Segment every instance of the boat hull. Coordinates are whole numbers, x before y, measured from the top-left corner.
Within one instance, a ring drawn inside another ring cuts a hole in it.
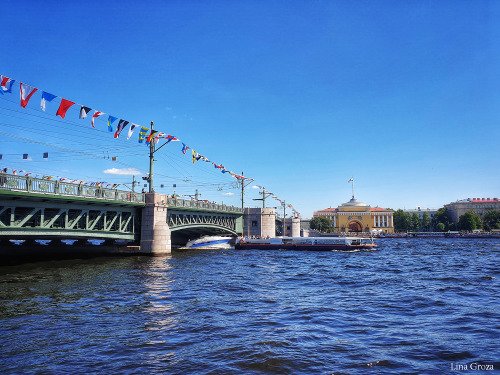
[[[377,245],[373,244],[353,245],[337,244],[319,245],[309,245],[295,244],[291,245],[285,244],[270,244],[248,243],[239,243],[235,245],[235,249],[240,250],[250,249],[255,250],[291,250],[314,251],[345,251],[368,250],[372,250],[376,249]]]

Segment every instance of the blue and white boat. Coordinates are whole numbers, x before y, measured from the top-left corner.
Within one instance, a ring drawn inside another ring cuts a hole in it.
[[[187,242],[185,248],[192,249],[229,249],[232,247],[230,243],[233,237],[219,236],[205,236],[198,239]]]

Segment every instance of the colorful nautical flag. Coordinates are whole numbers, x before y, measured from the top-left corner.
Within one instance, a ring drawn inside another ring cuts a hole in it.
[[[99,112],[101,111],[94,110],[94,113],[92,117],[91,123],[92,127],[94,127],[95,129],[94,123],[94,119],[104,114],[105,113]]]
[[[120,119],[117,129],[114,135],[114,138],[118,138],[123,129],[129,124],[129,122],[122,119]]]
[[[142,143],[144,140],[146,135],[149,128],[142,126],[139,132],[139,141],[137,142]]]
[[[62,118],[64,119],[67,111],[71,106],[75,104],[75,103],[65,99],[62,99],[58,110],[56,114],[56,116],[58,115]]]
[[[117,120],[117,118],[109,115],[108,120],[108,131],[111,132],[113,131],[113,129],[111,125],[113,122]]]
[[[161,132],[159,132],[155,135],[154,140],[155,144],[157,144],[158,143],[160,138],[164,137],[168,134]]]
[[[1,75],[0,76],[0,91],[2,94],[6,92],[11,93],[12,86],[15,81],[5,76]]]
[[[164,137],[167,141],[166,143],[168,143],[172,141],[180,141],[179,139],[171,135],[166,135],[168,136]]]
[[[183,143],[181,144],[183,144],[182,151],[183,154],[186,154],[187,150],[191,148],[189,147]]]
[[[24,109],[26,107],[29,101],[32,96],[37,90],[38,89],[26,84],[20,83],[20,93],[21,105]]]
[[[152,130],[151,131],[146,141],[146,144],[149,144],[153,138],[158,132],[159,131]]]
[[[91,110],[91,108],[83,106],[81,106],[80,114],[79,118],[81,119],[85,119],[87,116],[87,115]]]
[[[201,155],[193,150],[192,151],[193,159],[193,163],[194,165],[195,161],[199,160],[203,157]]]
[[[136,128],[140,126],[139,125],[132,123],[130,128],[129,129],[127,137],[127,140],[129,140]]]
[[[42,110],[45,111],[46,107],[46,102],[51,102],[54,98],[55,100],[56,96],[46,92],[42,91],[41,105],[40,103],[40,105]]]

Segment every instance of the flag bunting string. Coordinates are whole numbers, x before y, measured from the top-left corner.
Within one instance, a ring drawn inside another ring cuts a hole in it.
[[[92,111],[94,111],[91,117],[91,126],[95,129],[94,121],[97,117],[107,114],[102,112],[66,99],[52,94],[21,82],[19,82],[21,105],[25,109],[32,97],[37,91],[41,91],[41,101],[40,106],[43,111],[46,111],[46,104],[52,102],[56,97],[61,99],[56,115],[64,119],[69,108],[75,105],[80,108],[79,115],[79,119],[86,119],[88,114]],[[182,148],[181,152],[185,155],[188,150],[192,150],[193,165],[198,159],[211,163],[224,174],[228,173],[232,177],[242,181],[246,180],[250,181],[254,181],[254,179],[239,175],[227,169],[222,165],[211,161],[188,146],[175,136],[132,123],[128,130],[127,140],[130,139],[135,129],[140,127],[138,135],[138,143],[142,143],[146,140],[145,144],[149,146],[151,141],[158,143],[162,138],[168,143],[174,141],[178,141],[182,143]],[[129,121],[117,118],[108,114],[107,127],[109,132],[113,133],[113,122],[119,120],[116,130],[114,133],[114,138],[119,138],[123,130],[129,125]],[[0,74],[0,94],[8,93],[12,93],[12,88],[15,80]]]

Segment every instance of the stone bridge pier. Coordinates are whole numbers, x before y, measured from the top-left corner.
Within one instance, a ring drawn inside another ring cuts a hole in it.
[[[154,255],[163,255],[171,253],[171,232],[167,222],[167,196],[162,194],[154,193],[147,193],[145,196],[145,206],[142,210],[141,235],[140,248],[141,253],[144,253]]]
[[[274,208],[244,208],[244,225],[243,229],[244,233],[244,236],[252,236],[264,238],[274,238],[276,235],[276,214]]]
[[[300,237],[300,219],[298,218],[286,218],[285,221],[286,232],[286,236],[291,237]]]

